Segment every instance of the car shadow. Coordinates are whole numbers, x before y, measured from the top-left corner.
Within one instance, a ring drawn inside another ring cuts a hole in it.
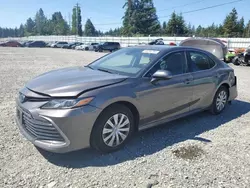
[[[208,143],[213,141],[205,138],[199,137],[199,135],[207,131],[210,131],[247,113],[250,111],[250,103],[245,101],[235,100],[232,104],[228,106],[222,114],[214,116],[207,112],[203,112],[195,114],[191,116],[174,121],[140,132],[128,143],[126,147],[116,152],[108,154],[101,154],[93,149],[90,148],[64,154],[56,154],[52,153],[39,149],[39,152],[50,162],[58,166],[61,166],[69,168],[82,168],[92,166],[106,166],[118,164],[127,161],[142,157],[143,156],[150,155],[177,143],[182,142],[186,140],[194,140],[198,142],[203,142]]]

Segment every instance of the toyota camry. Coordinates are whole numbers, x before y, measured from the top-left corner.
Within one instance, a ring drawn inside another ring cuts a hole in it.
[[[63,153],[88,147],[92,147],[102,152],[111,152],[121,148],[131,139],[135,132],[174,120],[188,115],[207,110],[214,114],[219,114],[226,108],[228,103],[237,98],[237,80],[233,69],[210,53],[199,49],[187,47],[159,46],[141,46],[124,48],[100,58],[86,66],[59,69],[45,73],[31,80],[19,91],[16,103],[16,120],[21,133],[36,146],[48,151]]]

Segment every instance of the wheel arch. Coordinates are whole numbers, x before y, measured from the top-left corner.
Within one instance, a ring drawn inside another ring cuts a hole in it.
[[[134,122],[135,126],[134,129],[136,133],[138,130],[139,123],[140,119],[140,116],[138,108],[133,102],[130,101],[132,100],[117,100],[112,102],[111,102],[105,105],[105,106],[99,114],[96,119],[91,131],[89,143],[90,143],[91,146],[92,144],[91,138],[92,140],[93,138],[93,131],[95,127],[96,122],[107,108],[111,108],[114,105],[118,104],[126,106],[129,110],[131,110],[132,115],[133,113],[134,118]]]

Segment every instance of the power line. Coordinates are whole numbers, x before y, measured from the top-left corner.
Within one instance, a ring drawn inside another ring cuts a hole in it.
[[[218,7],[226,5],[235,3],[240,2],[245,0],[237,0],[229,2],[216,5],[211,6],[198,9],[184,12],[181,13],[183,14],[192,13],[193,12],[197,12],[203,10],[205,10]],[[169,17],[170,15],[166,16],[163,16],[159,18]]]
[[[199,9],[192,10],[190,11],[182,12],[182,14],[186,14],[200,11],[214,8],[224,6],[230,4],[231,4],[239,2],[244,1],[246,0],[236,0],[228,2],[215,5],[201,8]],[[122,22],[117,22],[113,23],[109,23],[99,24],[94,24],[97,25],[113,25],[122,24]],[[172,15],[170,14],[171,15],[157,17],[159,18],[157,19],[169,17]],[[146,20],[142,20],[142,21],[146,21],[151,19],[147,19]],[[187,7],[187,4],[186,5]]]
[[[170,8],[158,10],[157,12],[160,12],[173,9],[178,8],[179,8],[191,5],[200,3],[201,2],[206,1],[204,0],[198,0],[200,1],[196,1],[189,3],[185,4],[176,6],[174,6]]]

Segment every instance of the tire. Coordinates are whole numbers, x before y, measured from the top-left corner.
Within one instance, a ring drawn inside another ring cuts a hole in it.
[[[114,104],[103,111],[96,121],[92,130],[90,142],[92,147],[93,147],[97,150],[103,153],[107,153],[115,151],[120,149],[128,142],[132,135],[134,131],[134,118],[132,113],[129,108],[123,105],[118,104]],[[121,127],[117,129],[118,124],[123,125],[125,125]],[[117,128],[112,128],[111,124]],[[103,133],[105,129],[106,133]],[[115,118],[117,118],[116,121],[115,123]],[[117,140],[117,136],[118,134],[118,138]]]
[[[219,114],[225,109],[228,102],[229,92],[227,87],[223,86],[221,86],[216,93],[214,97],[213,102],[211,106],[210,111],[212,114],[217,115]]]
[[[233,64],[237,66],[240,65],[239,60],[240,59],[235,59],[235,61],[233,61]]]
[[[88,51],[89,49],[89,47],[87,47],[86,46],[85,51]]]

